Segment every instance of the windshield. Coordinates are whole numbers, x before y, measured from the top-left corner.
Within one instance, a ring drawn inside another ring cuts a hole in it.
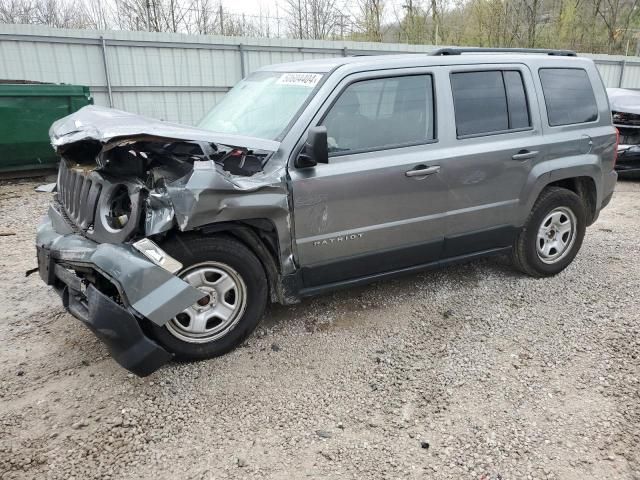
[[[273,140],[278,138],[300,109],[322,77],[322,74],[315,73],[267,72],[256,72],[240,82],[230,91],[223,98],[203,119],[198,126],[205,129],[222,133],[243,135]]]

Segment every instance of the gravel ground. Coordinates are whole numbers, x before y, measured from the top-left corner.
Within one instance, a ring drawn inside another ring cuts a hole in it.
[[[257,332],[241,348],[222,358],[191,364],[171,364],[145,379],[134,377],[115,364],[92,334],[62,309],[58,297],[34,275],[25,278],[24,272],[35,266],[34,229],[48,202],[48,195],[32,192],[42,180],[0,182],[0,233],[0,249],[4,254],[0,260],[0,478],[5,479],[175,478],[194,479],[260,478],[563,479],[640,479],[640,300],[640,182],[620,182],[611,205],[588,231],[581,253],[570,268],[553,279],[534,280],[513,272],[505,258],[490,259],[316,298],[291,308],[273,307]]]

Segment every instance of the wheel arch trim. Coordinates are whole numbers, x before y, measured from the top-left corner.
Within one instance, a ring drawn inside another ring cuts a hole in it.
[[[220,222],[205,225],[197,229],[204,235],[211,236],[218,234],[230,234],[240,241],[254,253],[263,267],[267,277],[270,301],[285,304],[297,303],[299,300],[296,289],[292,289],[282,273],[283,267],[279,259],[279,236],[275,225],[270,219],[262,218],[238,221]]]
[[[583,163],[579,165],[565,166],[557,169],[550,165],[541,164],[533,168],[530,175],[529,187],[522,198],[526,200],[518,219],[518,225],[523,226],[535,203],[544,189],[550,186],[559,186],[572,191],[581,197],[586,203],[585,207],[588,214],[588,225],[594,222],[599,213],[599,206],[602,201],[602,189],[598,187],[602,176],[600,167],[594,163],[587,164]],[[566,165],[563,160],[562,165]]]

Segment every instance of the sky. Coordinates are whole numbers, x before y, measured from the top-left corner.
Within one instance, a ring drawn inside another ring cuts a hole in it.
[[[260,15],[261,12],[263,16],[277,17],[284,17],[286,14],[286,0],[222,0],[223,7],[227,13],[251,15]],[[400,11],[406,0],[386,0],[385,5],[385,16],[387,21],[391,21],[395,17],[395,13]],[[357,10],[358,6],[358,0],[338,0],[338,6],[343,6],[347,10]]]
[[[276,11],[282,8],[281,4],[285,3],[281,0],[223,0],[222,4],[225,10],[231,13],[243,14],[241,13],[250,14],[257,14],[261,9],[264,11],[269,11],[269,15],[276,16]]]

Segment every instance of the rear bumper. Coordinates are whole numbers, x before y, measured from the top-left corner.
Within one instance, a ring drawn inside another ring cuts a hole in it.
[[[66,309],[94,332],[107,346],[114,359],[123,367],[139,376],[148,375],[170,360],[172,355],[146,336],[140,322],[148,320],[160,326],[202,297],[201,292],[152,262],[127,244],[98,244],[68,230],[68,226],[55,209],[51,207],[48,218],[39,225],[36,239],[39,273],[43,280],[60,294]],[[112,285],[117,294],[107,296],[86,280],[88,272],[93,272]],[[116,302],[113,295],[121,301]]]

